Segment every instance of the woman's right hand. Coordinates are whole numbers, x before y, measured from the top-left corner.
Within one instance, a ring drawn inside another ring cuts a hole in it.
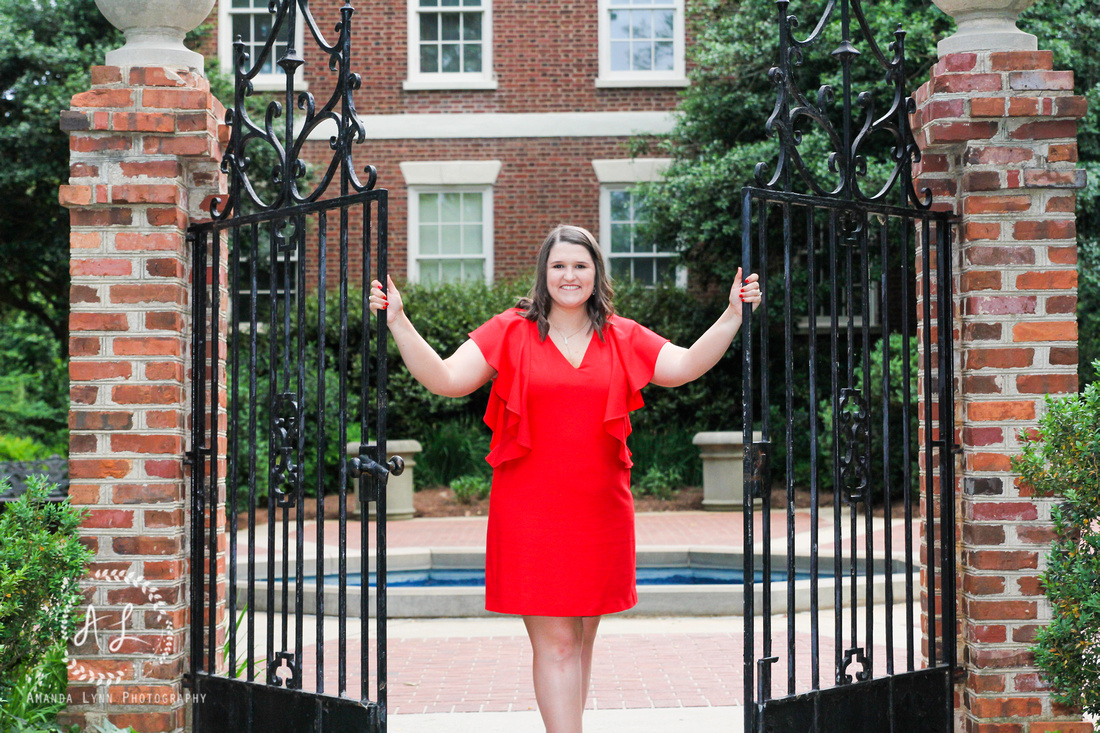
[[[372,281],[369,299],[370,308],[371,312],[377,314],[379,310],[386,311],[387,324],[393,324],[403,310],[403,304],[400,294],[393,283],[392,279],[387,275],[387,286],[384,291],[379,280]]]

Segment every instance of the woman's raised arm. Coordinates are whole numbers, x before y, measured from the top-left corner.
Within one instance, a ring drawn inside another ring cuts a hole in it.
[[[468,339],[450,356],[445,359],[438,354],[416,330],[404,311],[401,297],[391,279],[387,277],[387,287],[384,292],[378,280],[372,282],[369,300],[371,311],[376,314],[380,311],[385,311],[390,332],[408,369],[415,379],[434,394],[450,397],[459,397],[469,394],[494,377],[495,373],[475,343]]]
[[[746,277],[742,286],[742,271],[739,267],[730,294],[729,305],[715,323],[688,349],[669,343],[662,348],[657,359],[652,383],[660,386],[675,387],[697,379],[714,366],[729,347],[740,328],[742,321],[744,303],[756,304],[762,300],[758,274],[751,274]]]

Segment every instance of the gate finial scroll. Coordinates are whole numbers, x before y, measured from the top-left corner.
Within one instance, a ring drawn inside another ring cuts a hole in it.
[[[765,127],[766,134],[780,143],[777,158],[769,177],[769,165],[761,161],[755,168],[756,184],[762,188],[791,191],[799,184],[815,195],[866,201],[884,201],[899,182],[903,185],[902,205],[923,209],[931,207],[931,192],[925,188],[919,195],[912,185],[911,167],[921,156],[909,123],[909,114],[916,110],[914,100],[905,93],[904,32],[899,25],[888,48],[889,56],[878,46],[858,0],[830,0],[813,30],[804,38],[797,38],[798,17],[787,13],[790,0],[776,0],[780,32],[778,65],[769,69],[769,78],[777,89],[775,105]],[[842,63],[843,87],[840,91],[841,110],[832,109],[838,92],[831,83],[819,86],[814,102],[798,85],[797,71],[803,64],[804,50],[823,40],[835,14],[840,15],[841,39],[831,54]],[[888,109],[877,118],[873,91],[860,91],[853,101],[851,65],[864,54],[852,43],[852,14],[873,60],[885,71],[884,80],[893,93]],[[890,135],[889,169],[876,191],[865,193],[860,184],[868,182],[868,141],[880,133]],[[827,169],[838,177],[836,181],[823,181],[815,172],[815,163],[804,158],[800,149],[807,130],[802,128],[808,123],[808,130],[825,136],[829,149]],[[855,106],[863,112],[857,120]],[[830,119],[840,111],[841,120]]]
[[[309,8],[308,0],[271,0],[269,10],[273,15],[271,33],[256,59],[252,61],[239,35],[234,43],[234,102],[224,118],[232,133],[221,168],[230,178],[228,198],[214,198],[210,210],[215,221],[242,215],[245,205],[254,211],[268,211],[316,201],[322,196],[339,172],[340,195],[373,189],[378,175],[373,165],[365,166],[366,182],[360,181],[352,159],[352,144],[363,144],[366,138],[365,129],[355,109],[353,93],[361,87],[361,75],[350,71],[350,49],[352,6],[346,3],[341,9],[341,21],[336,25],[337,37],[331,44],[324,38]],[[334,89],[328,100],[319,108],[310,92],[295,93],[295,73],[306,62],[295,47],[298,22],[303,23],[319,49],[328,56],[328,67],[336,76]],[[254,94],[253,80],[272,59],[276,42],[285,26],[288,41],[285,51],[274,63],[286,73],[285,104],[273,100],[268,103],[262,122],[253,121],[246,107],[246,100]],[[318,129],[330,130],[329,143],[333,156],[311,192],[299,191],[299,181],[305,176],[306,166],[302,156],[304,146],[311,134]],[[276,162],[266,179],[253,177],[252,158],[246,153],[250,143],[268,148],[275,154]],[[277,191],[272,201],[265,201],[254,184],[260,180],[274,184]],[[283,130],[276,131],[277,118],[283,118]],[[304,112],[304,116],[295,116],[295,107]]]

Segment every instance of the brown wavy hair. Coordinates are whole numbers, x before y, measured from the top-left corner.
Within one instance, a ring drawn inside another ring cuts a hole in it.
[[[593,291],[586,304],[587,313],[599,338],[603,340],[603,331],[614,312],[612,299],[613,291],[602,254],[595,238],[588,230],[581,227],[562,224],[551,230],[542,244],[537,257],[535,281],[527,297],[521,298],[516,307],[523,310],[522,316],[537,323],[540,340],[545,340],[549,331],[548,315],[553,303],[547,283],[547,270],[551,249],[559,242],[580,245],[586,248],[594,263],[595,273]]]

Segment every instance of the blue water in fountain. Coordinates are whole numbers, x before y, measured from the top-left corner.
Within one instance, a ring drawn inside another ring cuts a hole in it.
[[[739,569],[703,567],[646,567],[637,569],[637,585],[743,585],[743,571]],[[484,571],[480,569],[425,569],[421,570],[391,571],[386,574],[388,587],[484,587]],[[362,586],[362,573],[347,573],[347,586]],[[785,582],[787,578],[786,570],[771,572],[771,582]],[[337,585],[339,581],[338,574],[325,575],[325,584]],[[795,580],[810,578],[809,572],[795,572]],[[755,582],[763,582],[763,572],[756,570]],[[370,572],[369,583],[371,587],[375,586],[375,574]],[[305,577],[305,582],[314,582],[315,576]],[[823,571],[821,577],[826,575]]]

